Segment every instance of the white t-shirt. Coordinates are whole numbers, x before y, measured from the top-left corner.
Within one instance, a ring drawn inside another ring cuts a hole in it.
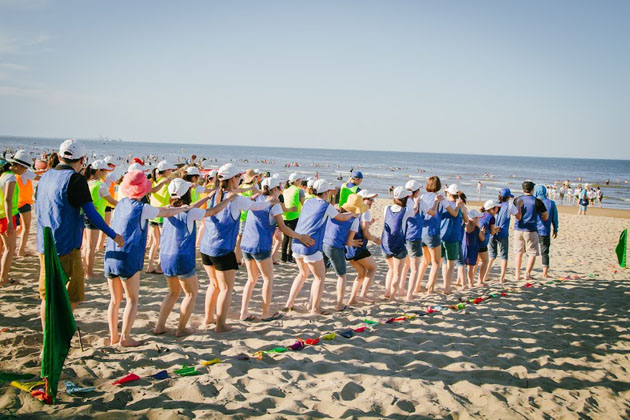
[[[361,215],[359,218],[361,222],[371,223],[372,221],[372,217],[369,209],[365,213],[361,214]]]
[[[21,178],[22,183],[26,184],[29,181],[31,181],[35,179],[36,178],[36,174],[32,171],[29,169],[28,169],[20,176]]]
[[[17,182],[16,176],[12,173],[5,172],[1,177],[0,175],[0,188],[4,194],[6,188],[6,184],[10,183],[11,182]]]
[[[359,228],[359,217],[355,217],[353,221],[351,226],[350,231],[357,232],[358,232]]]
[[[270,206],[270,201],[253,201],[248,197],[238,195],[232,202],[231,210],[231,214],[234,219],[240,218],[241,211],[254,210],[252,211],[262,210]]]
[[[281,204],[276,204],[274,205],[273,205],[269,213],[269,221],[271,225],[275,222],[275,217],[283,214],[283,212]]]
[[[191,209],[187,211],[187,228],[190,233],[192,233],[195,222],[203,219],[205,215],[206,210],[198,208],[191,208]]]
[[[145,220],[150,220],[154,219],[158,216],[160,209],[149,204],[144,204],[141,216],[141,223],[144,223]]]
[[[501,205],[502,209],[503,208],[506,206],[508,206],[508,212],[510,216],[513,216],[517,214],[518,212],[518,210],[516,206],[511,202],[502,202]]]

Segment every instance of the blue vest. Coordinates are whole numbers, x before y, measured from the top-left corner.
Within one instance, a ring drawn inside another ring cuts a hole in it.
[[[123,198],[118,203],[113,214],[110,227],[124,238],[124,244],[122,248],[117,245],[111,238],[107,238],[104,262],[106,277],[130,277],[143,268],[147,236],[147,229],[148,219],[143,221],[141,217],[144,204],[140,201],[127,198]]]
[[[461,210],[458,209],[458,214],[454,217],[450,214],[446,208],[445,208],[442,213],[440,225],[440,230],[441,240],[446,243],[450,243],[457,242],[460,238],[460,231],[462,224],[462,219],[463,219]],[[446,205],[450,205],[448,202]]]
[[[323,244],[327,245],[333,248],[344,249],[351,227],[354,221],[354,217],[348,220],[349,221],[342,222],[332,219],[328,219],[325,229]]]
[[[548,212],[548,217],[547,221],[543,221],[538,213],[537,217],[537,230],[540,236],[550,236],[551,232],[552,216],[552,200],[546,198],[542,198],[541,200],[545,206]]]
[[[36,211],[37,217],[37,249],[40,254],[44,254],[44,240],[43,227],[50,227],[51,229],[58,255],[68,255],[72,250],[81,248],[84,225],[84,218],[80,208],[73,207],[68,200],[67,189],[71,177],[75,172],[71,169],[57,170],[53,169],[46,172],[41,178],[37,187]]]
[[[413,241],[420,241],[422,236],[422,232],[424,221],[424,213],[419,210],[416,214],[408,218],[406,222],[406,241],[412,242]]]
[[[479,235],[479,228],[475,227],[474,232],[465,232],[462,241],[462,255],[465,265],[475,265],[478,258],[478,254],[480,243],[478,235]]]
[[[502,203],[499,211],[495,217],[495,226],[500,228],[500,232],[495,235],[498,238],[505,238],[509,236],[509,230],[511,218],[510,217],[509,208],[510,206],[508,202]]]
[[[160,248],[160,260],[162,270],[166,276],[171,276],[184,275],[190,273],[195,268],[196,246],[196,224],[192,224],[192,231],[188,231],[188,222],[187,224],[188,213],[184,212],[168,218],[164,218]]]
[[[480,220],[480,226],[485,226],[486,228],[486,233],[484,241],[480,241],[480,247],[486,247],[488,244],[490,236],[490,223],[493,217],[490,213],[486,212],[484,212]]]
[[[359,221],[359,228],[357,232],[354,237],[355,240],[361,240],[363,244],[359,247],[353,247],[345,246],[345,255],[348,260],[353,258],[358,255],[366,249],[367,249],[367,245],[368,241],[364,238],[363,229],[361,225],[361,221]]]
[[[423,232],[422,230],[423,235],[433,236],[440,235],[441,223],[441,210],[443,209],[442,204],[439,204],[437,210],[436,214],[433,216],[426,214],[424,215]]]
[[[391,208],[387,205],[383,231],[382,236],[382,249],[387,256],[395,255],[401,252],[405,246],[405,235],[403,231],[403,220],[406,212],[404,208],[400,211],[396,213],[391,211]]]
[[[517,220],[515,226],[515,230],[533,232],[537,232],[537,222],[538,216],[535,207],[536,198],[532,196],[528,195],[524,195],[518,198],[523,202],[521,209],[522,216],[521,220]]]
[[[315,243],[312,247],[307,247],[298,240],[294,239],[292,242],[292,251],[297,254],[304,255],[311,255],[322,250],[325,227],[325,213],[330,203],[320,199],[316,198],[305,201],[302,209],[298,223],[294,232],[301,234],[306,234],[312,237]]]
[[[253,254],[265,253],[271,251],[273,236],[276,226],[275,220],[270,223],[270,214],[272,206],[265,209],[256,211],[249,210],[247,216],[241,242],[241,251]]]
[[[240,219],[240,214],[233,219],[231,209],[233,204],[231,201],[221,212],[214,216],[207,217],[205,220],[205,230],[200,249],[201,252],[211,257],[217,257],[222,256],[234,251],[237,238]],[[215,206],[215,196],[212,196],[210,208]]]

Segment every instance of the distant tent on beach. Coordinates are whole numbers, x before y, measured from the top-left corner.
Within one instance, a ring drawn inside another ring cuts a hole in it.
[[[71,340],[77,328],[70,303],[66,287],[68,278],[60,263],[54,242],[52,231],[49,227],[44,227],[45,263],[45,288],[46,292],[45,307],[45,320],[41,372],[41,376],[46,382],[45,395],[55,404],[58,382],[64,363],[69,351]]]
[[[616,248],[616,252],[618,259],[619,265],[624,268],[627,268],[627,244],[628,240],[627,233],[627,228],[621,234],[619,242]]]

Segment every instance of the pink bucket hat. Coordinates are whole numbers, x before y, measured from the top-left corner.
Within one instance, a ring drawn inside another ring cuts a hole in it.
[[[135,170],[127,173],[124,177],[120,187],[123,195],[129,198],[140,198],[147,194],[151,190],[152,186],[151,182],[141,170]]]

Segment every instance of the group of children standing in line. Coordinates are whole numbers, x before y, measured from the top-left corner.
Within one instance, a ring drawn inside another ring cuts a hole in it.
[[[197,165],[178,168],[167,161],[160,161],[149,178],[141,161],[132,163],[122,179],[113,180],[111,159],[94,161],[88,168],[81,168],[85,154],[78,142],[61,145],[60,154],[70,157],[62,168],[49,168],[38,185],[38,224],[49,226],[76,223],[76,212],[70,217],[49,209],[67,206],[73,199],[41,191],[56,190],[80,170],[85,176],[96,215],[83,205],[86,229],[83,240],[75,234],[67,251],[83,248],[82,258],[87,278],[93,275],[95,254],[105,238],[104,270],[111,296],[108,312],[110,343],[125,346],[140,345],[130,334],[138,309],[140,282],[147,247],[149,251],[147,272],[164,272],[169,290],[162,303],[154,334],[167,333],[166,321],[183,289],[185,295],[181,305],[177,336],[192,333],[187,327],[198,293],[198,280],[196,272],[196,247],[200,248],[202,265],[210,280],[205,296],[205,324],[214,324],[217,333],[230,331],[227,316],[232,299],[236,271],[243,262],[249,275],[242,296],[240,319],[244,321],[279,319],[283,313],[272,311],[274,253],[282,246],[282,261],[297,264],[298,270],[283,311],[293,311],[295,301],[309,276],[313,277],[307,308],[312,315],[331,313],[320,306],[328,265],[337,276],[335,311],[341,311],[360,302],[373,302],[368,293],[377,270],[377,265],[367,246],[369,241],[380,247],[387,263],[384,298],[413,300],[422,289],[422,280],[428,268],[427,294],[434,293],[440,270],[443,278],[443,293],[449,294],[457,267],[456,284],[465,288],[486,283],[490,268],[498,256],[501,260],[501,283],[505,282],[510,221],[513,216],[517,221],[515,229],[528,233],[515,246],[518,280],[520,276],[520,259],[525,252],[529,255],[526,278],[531,274],[532,258],[538,255],[538,234],[548,237],[551,222],[557,234],[557,212],[543,190],[532,197],[533,183],[523,183],[524,195],[514,200],[510,189],[502,189],[497,201],[489,199],[479,211],[466,209],[466,195],[453,183],[443,190],[438,176],[428,177],[423,194],[421,184],[414,179],[394,189],[392,203],[384,207],[383,236],[377,237],[369,231],[373,220],[370,211],[376,195],[360,187],[364,175],[357,171],[338,189],[323,179],[303,179],[296,173],[291,174],[285,185],[278,175],[265,177],[257,170],[242,171],[230,163],[208,173],[205,182]],[[259,276],[263,277],[261,317],[250,314],[249,303]],[[358,272],[350,293],[346,300],[347,262]],[[124,295],[126,302],[120,331],[118,327],[118,313]],[[548,268],[548,241],[546,241],[547,259],[543,256],[543,265]],[[12,163],[8,172],[21,170]],[[202,222],[198,238],[196,222]]]

